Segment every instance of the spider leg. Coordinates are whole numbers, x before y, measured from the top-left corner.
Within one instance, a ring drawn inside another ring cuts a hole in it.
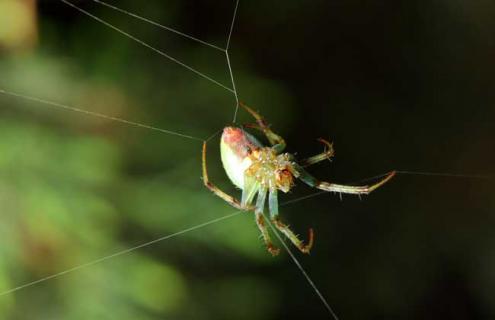
[[[257,123],[245,123],[240,127],[246,128],[255,129],[263,132],[262,126],[261,128]]]
[[[274,256],[279,255],[279,249],[274,246],[271,240],[265,221],[263,214],[263,211],[265,203],[267,190],[263,189],[259,191],[257,200],[256,205],[255,212],[256,222],[258,227],[261,232],[264,241],[268,251]]]
[[[203,142],[202,157],[202,165],[203,181],[205,186],[209,189],[216,195],[234,207],[241,210],[252,210],[252,207],[248,206],[243,206],[240,201],[224,192],[212,183],[209,181],[206,164],[206,142],[207,141]]]
[[[265,135],[274,149],[276,153],[281,153],[285,148],[286,144],[283,138],[271,130],[266,122],[262,116],[246,105],[240,101],[240,105],[248,111],[256,120],[257,126],[253,125],[246,126],[262,131]]]
[[[319,138],[318,141],[324,144],[325,148],[324,152],[300,161],[300,164],[302,167],[306,167],[330,158],[334,155],[334,152],[333,145],[329,142],[322,138]]]
[[[278,213],[278,206],[277,189],[274,188],[269,191],[269,202],[270,216],[271,220],[278,230],[284,234],[302,253],[308,254],[312,248],[314,235],[312,229],[309,229],[309,234],[308,243],[304,244],[292,230],[285,224],[280,220]]]
[[[296,171],[295,176],[300,179],[309,186],[317,188],[325,191],[359,195],[364,194],[368,194],[376,189],[380,187],[391,179],[396,173],[395,171],[392,171],[386,175],[383,179],[372,185],[356,186],[352,186],[336,184],[323,181],[320,181],[311,175],[304,169],[299,165],[294,163],[293,166]]]

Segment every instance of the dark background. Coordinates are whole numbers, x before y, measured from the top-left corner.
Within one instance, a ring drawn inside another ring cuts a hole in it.
[[[495,249],[493,179],[494,142],[495,4],[490,1],[287,1],[241,1],[229,52],[240,99],[258,110],[288,142],[288,151],[302,158],[322,151],[316,139],[321,136],[334,142],[336,157],[309,170],[320,178],[341,183],[358,183],[393,169],[420,173],[400,173],[391,182],[367,197],[320,195],[281,207],[281,217],[305,238],[307,227],[316,229],[315,247],[309,256],[296,255],[340,319],[487,319],[495,317]],[[55,108],[36,102],[0,95],[0,209],[4,235],[0,268],[0,292],[121,250],[230,214],[233,210],[202,187],[200,164],[201,142]],[[8,319],[246,319],[329,318],[327,310],[286,253],[272,259],[263,247],[252,214],[243,214],[86,268],[0,297],[0,311]],[[236,101],[232,94],[58,1],[41,1],[30,9],[36,14],[32,35],[13,46],[4,40],[0,54],[0,88],[206,139],[232,121]],[[234,6],[234,1],[126,1],[108,2],[224,48]],[[224,54],[86,0],[75,4],[230,87],[230,80]],[[208,162],[212,181],[240,197],[221,170],[216,137],[209,144]],[[300,182],[288,195],[280,195],[280,203],[314,193]],[[239,111],[239,123],[252,121],[243,110]],[[454,176],[479,174],[488,178]],[[428,172],[448,175],[418,174]]]

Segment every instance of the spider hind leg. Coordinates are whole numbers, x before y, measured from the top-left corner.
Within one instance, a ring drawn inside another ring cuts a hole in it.
[[[232,196],[226,193],[216,186],[211,182],[209,180],[206,164],[206,142],[207,141],[203,142],[202,157],[202,167],[203,181],[205,186],[216,195],[234,207],[241,210],[249,210],[253,209],[250,206],[241,204],[241,202]]]
[[[302,253],[309,254],[311,249],[313,245],[314,237],[314,233],[312,228],[309,229],[308,234],[308,243],[306,244],[298,238],[298,236],[291,230],[289,226],[280,221],[278,217],[272,219],[272,221],[278,230],[284,234]]]
[[[313,229],[309,229],[308,243],[306,244],[298,238],[298,237],[290,228],[290,227],[282,222],[279,217],[278,212],[277,189],[272,189],[274,190],[270,190],[269,200],[270,216],[272,222],[278,230],[284,234],[302,253],[309,254],[310,251],[313,245],[314,235]]]

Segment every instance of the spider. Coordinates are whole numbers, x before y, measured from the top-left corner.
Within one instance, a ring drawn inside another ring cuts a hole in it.
[[[268,140],[271,146],[264,146],[257,139],[242,128],[229,126],[224,128],[220,143],[222,164],[232,183],[242,190],[241,201],[226,193],[209,181],[206,163],[206,140],[203,144],[202,155],[203,184],[215,194],[237,209],[248,211],[254,211],[256,222],[268,251],[275,257],[280,251],[273,244],[265,222],[263,213],[267,196],[270,215],[270,219],[276,228],[281,232],[303,253],[309,253],[313,243],[313,230],[309,228],[309,235],[307,244],[300,240],[296,234],[285,224],[279,218],[277,190],[287,193],[294,185],[295,178],[299,179],[308,185],[325,191],[360,195],[370,193],[387,182],[395,175],[395,171],[388,173],[381,181],[369,186],[350,186],[321,181],[309,174],[304,168],[316,163],[332,157],[334,153],[332,144],[322,138],[317,140],[325,145],[324,152],[297,162],[292,154],[283,153],[286,144],[283,138],[272,131],[264,120],[262,116],[244,104],[239,104],[256,119],[256,124],[249,124],[244,126],[262,131]],[[257,198],[254,207],[252,203],[257,193]]]

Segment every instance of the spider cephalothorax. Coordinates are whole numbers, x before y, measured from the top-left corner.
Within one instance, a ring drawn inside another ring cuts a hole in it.
[[[246,179],[251,180],[262,188],[272,189],[275,188],[287,193],[293,185],[293,175],[289,172],[293,171],[291,157],[288,153],[277,154],[273,148],[269,147],[264,147],[252,136],[240,128],[230,127],[226,127],[223,132],[221,139],[221,151],[222,161],[227,174],[237,187],[244,189]]]
[[[382,180],[371,186],[349,186],[320,181],[309,174],[304,168],[305,167],[329,158],[333,156],[333,148],[331,144],[323,139],[319,139],[325,146],[325,152],[298,162],[288,153],[282,153],[285,147],[285,141],[279,136],[270,130],[261,116],[245,105],[241,104],[256,120],[257,124],[248,126],[262,131],[270,142],[270,147],[263,146],[257,139],[242,128],[232,127],[225,127],[221,139],[221,157],[224,168],[229,178],[238,188],[242,189],[242,198],[240,202],[236,199],[220,190],[209,181],[206,166],[206,141],[203,146],[203,177],[205,185],[217,195],[235,207],[244,210],[254,210],[257,224],[269,251],[275,256],[280,251],[274,247],[271,241],[270,236],[265,224],[263,213],[267,194],[270,214],[270,218],[275,226],[279,230],[292,241],[295,246],[305,253],[309,253],[313,242],[313,233],[310,228],[308,244],[304,244],[285,224],[280,221],[278,214],[278,205],[277,190],[288,192],[294,184],[294,179],[298,178],[308,185],[322,190],[342,193],[359,194],[367,194],[384,184],[394,176],[395,172],[391,172]],[[254,208],[251,204],[257,194],[257,199]]]

